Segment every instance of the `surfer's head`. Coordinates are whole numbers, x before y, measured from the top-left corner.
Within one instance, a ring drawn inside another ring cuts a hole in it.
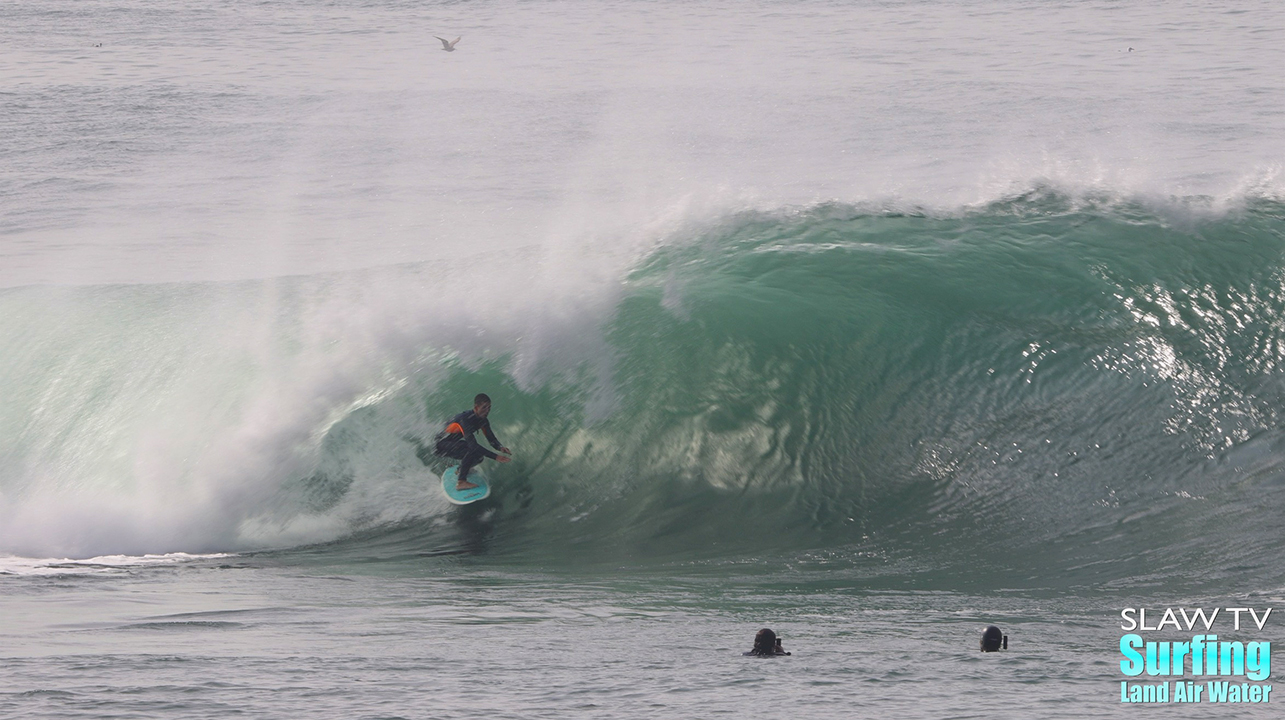
[[[479,417],[486,417],[491,407],[491,399],[486,393],[478,393],[474,399],[474,413]]]
[[[994,652],[1003,649],[1007,649],[1007,637],[1002,634],[1001,630],[997,627],[992,625],[987,627],[983,632],[980,643],[980,648],[982,652]]]
[[[764,628],[757,632],[754,642],[752,653],[762,655],[774,655],[776,652],[776,635],[772,629]]]

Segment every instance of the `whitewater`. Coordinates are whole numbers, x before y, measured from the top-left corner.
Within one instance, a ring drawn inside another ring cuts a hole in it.
[[[39,0],[0,7],[0,717],[697,717],[767,711],[807,717],[1112,717],[1120,715],[1119,614],[1129,607],[1273,607],[1285,594],[1285,434],[1280,429],[1285,389],[1285,31],[1274,3],[792,2],[171,2]],[[491,421],[516,460],[487,466],[493,498],[459,509],[441,495],[431,438],[480,391],[495,399]],[[782,633],[791,658],[742,658],[760,626]],[[1269,705],[1156,707],[1163,714],[1269,715]],[[981,655],[976,642],[988,623],[1010,635],[1010,650]],[[1265,628],[1235,639],[1280,642],[1275,613]],[[433,36],[463,38],[449,54]]]

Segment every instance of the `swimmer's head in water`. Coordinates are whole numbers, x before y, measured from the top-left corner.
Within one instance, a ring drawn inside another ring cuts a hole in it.
[[[1007,649],[1007,637],[1002,634],[1001,630],[997,627],[992,625],[987,627],[983,632],[980,643],[980,648],[982,652],[994,652],[1003,649]]]
[[[756,633],[752,652],[756,654],[765,654],[770,655],[775,653],[776,647],[776,634],[771,629],[763,628]]]

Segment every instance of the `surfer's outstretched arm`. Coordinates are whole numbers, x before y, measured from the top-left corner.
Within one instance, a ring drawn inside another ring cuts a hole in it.
[[[498,455],[480,444],[471,434],[465,436],[465,441],[471,451],[479,452],[486,457],[493,459],[497,459]]]
[[[491,428],[489,421],[485,421],[485,423],[482,427],[483,432],[490,444],[497,450],[505,454],[511,454],[510,450],[502,444],[494,434]]]

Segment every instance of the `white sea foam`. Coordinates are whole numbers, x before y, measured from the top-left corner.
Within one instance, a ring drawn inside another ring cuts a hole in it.
[[[25,576],[47,576],[86,575],[124,572],[134,569],[177,565],[187,563],[233,557],[235,556],[225,553],[193,554],[177,552],[136,556],[122,555],[107,555],[80,559],[64,558],[34,558],[0,554],[0,575]]]

